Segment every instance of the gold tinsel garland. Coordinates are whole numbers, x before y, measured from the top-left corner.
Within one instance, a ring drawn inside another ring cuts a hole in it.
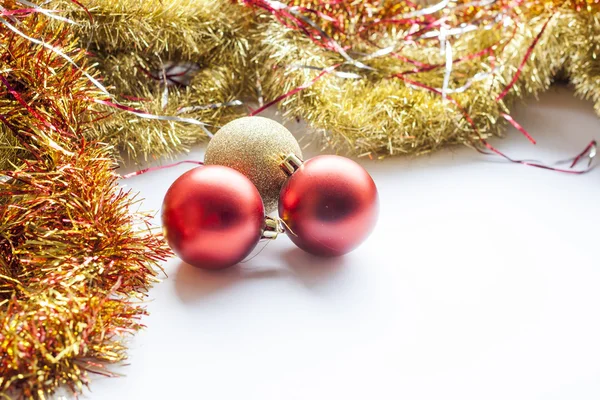
[[[599,49],[600,24],[596,13],[597,7],[587,9],[588,3],[543,1],[521,2],[521,6],[512,8],[513,2],[496,1],[485,7],[469,6],[465,15],[460,13],[462,2],[451,4],[449,11],[433,14],[449,23],[447,31],[463,29],[462,33],[445,41],[446,48],[440,51],[440,40],[418,39],[405,40],[409,36],[417,36],[409,28],[374,32],[369,39],[352,44],[353,53],[367,55],[364,62],[370,69],[361,69],[344,59],[341,54],[314,42],[304,32],[287,27],[270,17],[266,18],[265,29],[258,33],[261,52],[257,57],[267,64],[262,70],[263,88],[269,99],[303,86],[310,86],[296,95],[285,98],[280,105],[286,116],[305,118],[311,127],[318,129],[329,146],[357,155],[387,155],[428,152],[445,145],[458,143],[478,145],[480,139],[500,134],[506,121],[500,115],[508,112],[515,99],[537,94],[549,87],[558,72],[563,71],[575,83],[578,94],[597,100],[600,92],[595,55]],[[308,68],[288,68],[292,66],[311,66],[321,70],[336,65],[347,66],[343,71],[357,74],[355,80],[329,73],[310,85],[318,72]],[[395,57],[368,57],[386,47],[402,51]],[[382,18],[372,12],[366,22],[360,18],[360,27]],[[317,8],[320,1],[304,1],[291,4]],[[441,94],[447,71],[449,78],[447,96]],[[500,11],[504,13],[500,27],[493,27]],[[358,27],[350,19],[347,31],[357,31]],[[451,47],[452,64],[448,65],[445,57]],[[471,31],[462,27],[467,24],[478,28]],[[434,37],[439,39],[440,30],[436,28]],[[390,8],[400,3],[389,2]]]
[[[105,111],[93,107],[93,100],[104,95],[92,85],[90,78],[96,73],[89,68],[83,52],[76,47],[77,40],[65,25],[49,27],[47,17],[39,13],[9,13],[24,7],[16,2],[4,1],[0,31],[0,132],[11,153],[19,155],[10,162],[5,162],[0,171],[0,394],[22,398],[44,398],[62,384],[78,393],[88,382],[88,372],[109,373],[101,363],[119,361],[126,357],[122,338],[141,328],[139,320],[145,312],[139,301],[156,280],[158,263],[171,254],[162,238],[150,231],[150,215],[131,211],[137,201],[134,194],[121,190],[114,160],[107,145],[86,140],[85,135],[98,118],[106,118]],[[47,47],[31,42],[32,37],[44,42]],[[78,67],[66,61],[69,57]]]
[[[246,110],[240,106],[250,80],[256,81],[256,76],[248,73],[250,66],[248,33],[252,24],[249,9],[221,0],[146,0],[88,0],[83,3],[85,10],[70,0],[53,0],[46,7],[69,12],[65,15],[77,23],[75,30],[102,74],[105,84],[112,87],[119,103],[154,115],[192,118],[211,124],[222,124],[245,114]],[[89,133],[95,139],[110,143],[115,149],[122,150],[133,160],[148,161],[164,155],[172,155],[186,150],[195,143],[207,138],[206,132],[195,125],[179,121],[161,121],[135,118],[125,113],[115,113],[111,118],[95,125]],[[191,80],[187,85],[172,84],[168,77],[167,65],[181,62],[188,66]]]
[[[211,125],[210,130],[248,112],[248,104],[279,99],[278,105],[286,116],[304,118],[327,146],[354,155],[388,155],[425,152],[453,143],[477,144],[478,139],[500,134],[506,121],[500,116],[508,111],[515,100],[547,89],[558,72],[564,72],[575,84],[579,95],[597,100],[599,88],[595,74],[599,27],[596,1],[569,0],[495,1],[472,3],[465,0],[450,1],[445,7],[425,12],[434,2],[425,0],[416,6],[409,2],[343,2],[332,4],[318,0],[276,2],[271,0],[154,0],[142,2],[135,0],[89,0],[83,3],[85,10],[68,0],[54,0],[48,7],[63,11],[78,24],[77,31],[121,103],[157,115],[195,118]],[[119,113],[92,128],[93,137],[107,142],[140,161],[180,152],[196,142],[208,138],[204,130],[181,121],[152,121]],[[185,85],[169,85],[166,68],[176,63],[193,66]],[[451,71],[444,96],[436,92],[443,89],[449,67]],[[447,49],[451,49],[452,64],[447,66]],[[449,34],[440,41],[442,25]],[[497,99],[508,86],[507,96]]]

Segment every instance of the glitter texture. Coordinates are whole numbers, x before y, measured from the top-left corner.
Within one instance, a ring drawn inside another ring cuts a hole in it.
[[[292,153],[302,159],[302,152],[295,138],[285,127],[273,120],[261,117],[242,117],[223,126],[209,143],[205,157],[205,165],[214,164],[228,166],[240,172],[246,176],[254,183],[262,197],[266,213],[276,211],[280,192],[287,176],[280,166],[283,157]]]

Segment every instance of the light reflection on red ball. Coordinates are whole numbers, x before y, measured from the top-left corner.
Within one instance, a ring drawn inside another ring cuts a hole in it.
[[[245,176],[230,168],[222,166],[203,166],[191,170],[185,173],[174,182],[165,195],[162,210],[162,220],[165,236],[173,251],[185,262],[196,267],[210,269],[220,269],[234,265],[248,256],[260,239],[264,223],[264,212],[262,200],[256,188]]]
[[[350,252],[364,241],[374,228],[378,214],[378,194],[374,181],[365,169],[353,161],[343,157],[327,155],[312,158],[303,163],[288,179],[281,190],[279,204],[279,214],[288,227],[288,235],[295,244],[307,252],[324,256],[337,256]]]

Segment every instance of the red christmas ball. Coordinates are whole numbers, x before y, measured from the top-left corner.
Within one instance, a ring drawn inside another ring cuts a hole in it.
[[[366,239],[374,228],[378,214],[378,195],[375,183],[366,170],[352,160],[340,156],[324,155],[312,158],[302,164],[288,179],[280,192],[279,207],[279,214],[287,226],[288,235],[295,244],[307,252],[324,256],[337,256],[350,252]]]
[[[178,178],[167,191],[162,208],[162,221],[166,239],[173,250],[181,259],[192,266],[208,269],[220,269],[234,265],[246,258],[260,240],[265,219],[262,200],[255,186],[242,174],[230,168],[222,166],[204,166],[190,170]]]

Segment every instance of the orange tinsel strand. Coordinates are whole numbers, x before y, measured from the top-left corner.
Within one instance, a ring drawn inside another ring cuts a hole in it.
[[[158,264],[171,254],[162,238],[150,231],[151,215],[130,212],[131,206],[138,202],[135,195],[120,188],[115,163],[105,145],[86,142],[84,135],[90,124],[99,117],[93,101],[102,95],[89,79],[95,73],[87,65],[74,37],[65,26],[50,30],[46,16],[33,12],[12,12],[21,32],[50,44],[75,61],[81,68],[77,68],[58,53],[33,43],[7,28],[7,24],[0,25],[0,131],[19,155],[20,163],[0,169],[0,392],[20,398],[44,398],[62,384],[78,393],[88,382],[88,372],[107,373],[102,363],[119,361],[126,357],[122,337],[138,330],[145,311],[135,300],[141,298],[156,279]],[[5,10],[22,10],[17,2],[3,2]]]

